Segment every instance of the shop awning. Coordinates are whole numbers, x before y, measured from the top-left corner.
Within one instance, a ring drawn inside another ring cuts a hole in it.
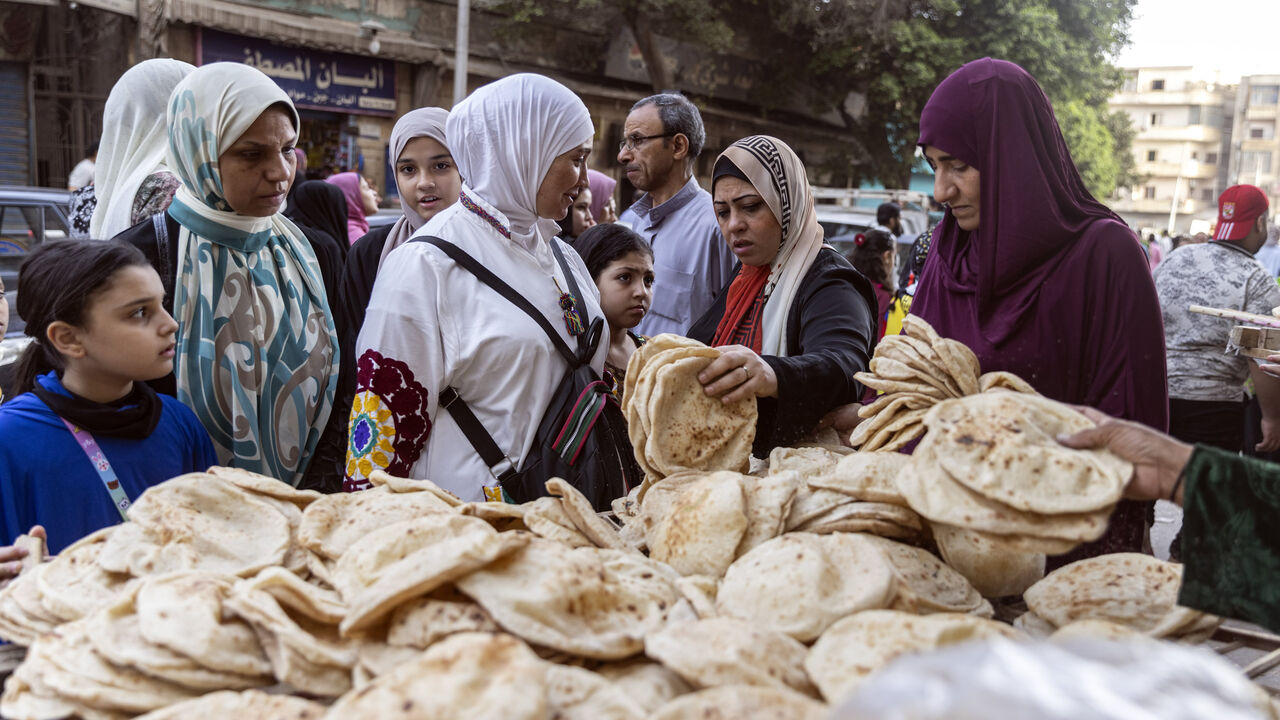
[[[304,16],[220,0],[170,0],[168,19],[172,22],[181,22],[274,41],[287,45],[304,46],[368,56],[368,35],[362,35],[358,24],[321,16]],[[441,50],[437,47],[414,39],[404,32],[380,31],[377,36],[381,47],[377,57],[413,63],[438,62]]]

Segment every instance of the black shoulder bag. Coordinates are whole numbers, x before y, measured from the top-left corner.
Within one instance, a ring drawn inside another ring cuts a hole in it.
[[[544,315],[525,298],[456,245],[435,236],[418,239],[438,247],[456,263],[531,317],[543,330],[569,367],[551,398],[538,427],[532,448],[524,458],[512,461],[503,452],[453,387],[441,391],[439,405],[450,413],[510,500],[521,503],[546,495],[545,482],[560,476],[584,494],[598,512],[609,510],[612,500],[623,496],[644,477],[635,460],[621,409],[608,387],[590,365],[603,334],[604,318],[589,319],[576,279],[554,240],[551,247],[568,283],[578,312],[588,329],[579,338],[576,352],[570,348]]]

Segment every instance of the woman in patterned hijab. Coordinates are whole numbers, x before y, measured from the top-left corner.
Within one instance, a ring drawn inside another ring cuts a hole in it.
[[[213,439],[220,461],[297,485],[307,467],[331,410],[338,368],[337,337],[314,252],[302,232],[281,213],[296,159],[293,149],[300,120],[288,96],[260,71],[239,63],[216,63],[198,68],[174,89],[168,109],[169,141],[167,164],[182,183],[168,212],[178,223],[173,315],[179,324],[175,362],[177,397],[194,410]]]
[[[723,353],[699,376],[707,394],[732,402],[751,396],[758,397],[759,417],[754,452],[765,455],[774,447],[789,444],[810,432],[830,409],[857,401],[862,389],[852,376],[868,366],[877,332],[874,294],[869,281],[825,242],[803,165],[790,147],[772,136],[751,136],[734,143],[715,162],[712,199],[723,237],[741,263],[712,308],[690,328],[689,337],[719,347]]]

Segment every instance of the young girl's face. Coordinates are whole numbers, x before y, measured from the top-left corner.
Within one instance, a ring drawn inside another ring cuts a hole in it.
[[[600,300],[602,309],[610,326],[616,328],[630,329],[636,326],[646,314],[652,299],[652,286],[654,279],[652,255],[638,251],[634,251],[619,258],[607,265],[597,278],[597,285],[601,295]]]
[[[149,266],[127,266],[116,272],[107,288],[90,298],[83,327],[76,329],[81,350],[79,356],[67,358],[68,366],[74,365],[79,374],[103,383],[122,384],[127,381],[146,381],[163,377],[173,370],[177,324],[163,307],[164,289],[157,272]]]
[[[401,198],[405,199],[424,222],[458,200],[461,188],[461,179],[454,161],[449,151],[435,139],[423,136],[412,139],[405,146],[396,163],[396,179]]]

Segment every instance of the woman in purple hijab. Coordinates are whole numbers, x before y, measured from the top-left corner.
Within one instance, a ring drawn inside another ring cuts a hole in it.
[[[593,169],[588,169],[588,181],[592,199],[590,206],[590,210],[596,223],[613,222],[617,221],[617,215],[613,195],[617,181],[604,173]]]
[[[941,335],[966,343],[978,356],[983,372],[1005,370],[1021,376],[1046,397],[1095,408],[1167,432],[1168,404],[1162,319],[1153,281],[1136,236],[1120,218],[1091,196],[1073,164],[1047,97],[1029,73],[1013,63],[986,58],[965,64],[937,87],[922,113],[919,143],[935,172],[935,198],[948,207],[934,233],[932,246],[910,312],[930,322]],[[1109,552],[1141,551],[1144,543],[1146,506],[1126,501],[1115,512],[1107,535],[1079,549],[1058,563]]]

